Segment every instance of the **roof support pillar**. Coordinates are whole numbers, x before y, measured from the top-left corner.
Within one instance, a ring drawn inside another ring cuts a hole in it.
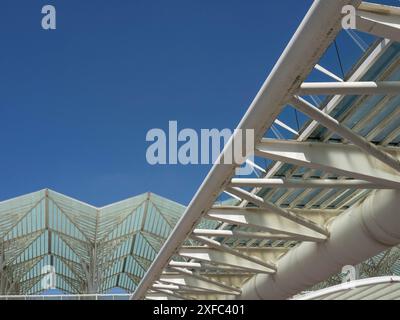
[[[87,282],[86,283],[86,288],[87,294],[95,294],[99,293],[99,274],[96,263],[96,246],[92,246],[91,251],[90,262],[88,263],[83,262],[82,265],[83,269],[85,273]]]

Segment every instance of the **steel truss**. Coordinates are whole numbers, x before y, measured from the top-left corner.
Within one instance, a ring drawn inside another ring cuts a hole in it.
[[[266,159],[269,164],[267,170],[253,162],[247,162],[254,167],[255,176],[247,178],[235,176],[236,165],[215,164],[133,294],[132,299],[218,299],[250,297],[247,292],[256,290],[253,281],[269,279],[280,270],[280,262],[303,243],[325,243],[331,239],[330,223],[345,212],[350,212],[378,190],[383,193],[400,189],[399,107],[400,101],[400,47],[398,43],[400,34],[400,12],[398,8],[365,3],[357,0],[324,1],[316,0],[240,123],[237,129],[254,129],[256,140],[255,159]],[[357,7],[357,25],[360,31],[386,38],[375,43],[343,80],[318,62],[341,30],[341,10],[346,4]],[[310,119],[299,133],[280,121],[278,117],[285,107],[293,107]],[[266,138],[274,123],[291,133],[291,138],[277,139]],[[306,82],[313,68],[329,77],[330,82]],[[220,204],[218,200],[221,194],[227,194],[234,199],[230,205]],[[208,221],[218,221],[218,228],[198,227]],[[316,96],[325,96],[325,102],[319,105],[309,102]],[[219,158],[224,159],[231,148],[232,138]],[[187,245],[190,238],[192,245]]]

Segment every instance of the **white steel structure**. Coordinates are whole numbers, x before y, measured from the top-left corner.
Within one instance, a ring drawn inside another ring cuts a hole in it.
[[[306,294],[297,296],[292,299],[297,300],[400,300],[400,277],[387,276],[387,277],[370,278],[348,282],[335,286],[323,289],[316,292],[306,293]]]
[[[287,299],[338,273],[345,264],[357,264],[400,242],[400,175],[400,117],[400,43],[400,9],[353,0],[315,0],[308,13],[238,126],[238,130],[254,129],[256,141],[255,160],[268,159],[267,171],[252,162],[257,176],[246,178],[235,176],[236,165],[215,164],[133,294],[132,299],[227,299]],[[318,63],[342,28],[342,7],[351,5],[357,8],[357,29],[381,38],[365,54],[346,77],[342,79]],[[274,122],[280,125],[279,114],[288,106],[294,107],[310,119],[300,132],[296,132],[288,139],[266,139]],[[327,82],[306,82],[314,68],[328,78]],[[234,206],[218,205],[216,201],[225,192],[236,199]],[[309,102],[317,96],[324,96],[325,102],[320,105]],[[218,228],[204,228],[206,221],[218,221]],[[221,155],[221,159],[227,156],[232,144],[232,138]]]
[[[84,203],[51,190],[46,189],[5,201],[0,202],[0,299],[10,299],[16,296],[40,294],[48,288],[43,285],[43,280],[51,268],[54,268],[55,276],[53,287],[65,293],[76,294],[92,294],[105,293],[114,288],[119,287],[129,292],[133,292],[184,210],[184,206],[150,193],[144,194],[100,208]],[[85,296],[89,298],[98,296]]]

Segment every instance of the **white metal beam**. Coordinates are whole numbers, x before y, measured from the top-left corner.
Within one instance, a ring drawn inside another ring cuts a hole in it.
[[[256,155],[274,160],[293,164],[313,169],[317,169],[351,178],[365,180],[391,188],[400,189],[400,180],[398,173],[373,157],[367,154],[355,146],[346,144],[331,143],[284,141],[269,139],[264,139],[256,146]],[[387,153],[390,153],[397,158],[399,158],[398,150],[389,148],[379,148]]]
[[[400,10],[398,7],[378,5],[379,4],[364,3],[358,8],[357,13],[356,26],[359,31],[365,32],[376,36],[390,39],[396,41],[400,42]]]
[[[239,124],[236,132],[245,132],[247,128],[253,130],[255,141],[258,141],[271,126],[284,106],[298,90],[301,85],[340,31],[342,16],[341,11],[344,5],[351,5],[358,7],[361,2],[360,0],[339,0],[335,1],[315,0],[312,6],[279,60],[249,108],[247,113]],[[133,294],[132,299],[142,299],[152,284],[167,265],[173,255],[185,241],[201,218],[211,208],[217,197],[225,188],[235,173],[236,164],[228,165],[222,164],[225,157],[231,158],[231,152],[235,134],[228,142],[217,163],[213,167],[187,208],[184,214],[170,235],[157,257],[152,264]]]
[[[238,298],[245,299],[286,299],[305,290],[322,281],[334,274],[339,272],[344,265],[355,265],[383,251],[400,243],[400,217],[398,210],[400,203],[400,190],[378,190],[355,207],[350,208],[332,222],[330,226],[331,237],[325,243],[316,243],[304,242],[290,251],[277,262],[279,272],[272,277],[260,274],[253,277],[244,285],[242,295]]]
[[[171,268],[179,268],[194,269],[203,271],[207,271],[211,270],[216,271],[225,271],[229,270],[233,271],[240,270],[240,268],[238,269],[228,267],[224,266],[213,265],[209,263],[203,262],[204,261],[200,262],[189,261],[191,262],[185,261],[181,261],[171,260],[168,265],[169,269],[168,270]]]
[[[288,131],[296,135],[297,136],[300,134],[295,130],[278,119],[275,119],[274,123]]]
[[[315,107],[311,104],[305,100],[301,98],[294,98],[291,103],[295,108],[309,116],[311,118],[318,121],[322,125],[334,132],[338,134],[351,142],[361,149],[370,154],[398,172],[400,172],[400,161],[384,151],[365,139],[365,138],[355,133],[348,128],[341,124],[334,118]]]
[[[233,178],[230,185],[232,187],[255,187],[278,188],[286,188],[290,189],[297,188],[319,188],[326,189],[324,188],[332,189],[330,188],[347,189],[351,188],[360,189],[389,189],[389,187],[384,185],[371,183],[367,181],[362,180],[348,179],[343,180],[335,179],[309,179],[305,180],[301,179],[281,179],[275,178],[271,179],[267,178]]]
[[[373,95],[384,94],[395,95],[400,94],[400,81],[363,82],[323,82],[303,83],[298,91],[298,95]]]
[[[242,269],[250,272],[269,273],[274,273],[275,271],[274,266],[271,262],[267,263],[262,261],[259,259],[253,258],[237,251],[226,252],[214,249],[215,248],[199,247],[195,247],[191,248],[182,248],[179,252],[179,256],[200,261],[233,267]]]
[[[266,240],[264,239],[273,240],[285,240],[290,241],[288,240],[303,241],[323,241],[324,238],[312,237],[301,235],[275,234],[264,232],[254,232],[233,230],[217,229],[210,229],[212,230],[204,229],[195,229],[192,234],[196,236],[215,237],[233,238],[246,239],[259,239]],[[227,223],[227,220],[223,221]],[[216,220],[220,220],[215,218],[214,218]]]
[[[318,224],[304,217],[294,213],[294,212],[283,209],[267,201],[258,196],[247,191],[239,188],[235,188],[227,187],[228,191],[238,196],[243,200],[246,200],[256,205],[261,208],[267,209],[267,210],[275,213],[287,219],[307,228],[321,234],[325,236],[329,236],[329,234],[325,227]]]
[[[318,64],[316,64],[315,69],[321,72],[331,78],[337,81],[341,82],[345,81],[343,79],[339,77],[335,74]]]
[[[293,297],[294,300],[359,300],[364,299],[371,300],[375,300],[382,297],[386,300],[390,299],[392,292],[396,292],[395,297],[400,298],[400,277],[394,276],[384,276],[386,277],[381,277],[362,279],[344,283],[316,291]]]
[[[382,56],[393,43],[393,42],[387,39],[384,39],[376,46],[354,71],[349,77],[348,81],[355,82],[361,81],[366,74],[370,68],[376,61],[382,57]],[[345,96],[341,95],[334,95],[323,109],[324,113],[329,114],[341,103],[342,103]],[[312,123],[305,128],[301,133],[299,139],[303,141],[307,139],[310,135],[317,127],[320,124],[316,121],[312,121]]]
[[[213,281],[208,281],[197,279],[191,276],[183,275],[171,275],[163,274],[160,278],[160,282],[167,284],[173,285],[177,286],[178,290],[187,288],[188,289],[194,289],[199,290],[199,293],[203,293],[210,294],[214,293],[223,294],[237,294],[238,290],[234,291],[225,288],[218,283],[218,284],[213,283]]]
[[[211,219],[217,220],[228,223],[252,228],[277,235],[278,239],[282,235],[292,236],[302,241],[322,241],[326,239],[326,236],[314,231],[291,220],[287,219],[276,213],[268,210],[257,208],[221,207],[223,208],[214,208],[209,211],[207,217]],[[322,224],[325,217],[332,217],[328,214],[307,214],[305,211],[304,217],[308,220],[314,219],[313,221],[319,220],[318,222]]]
[[[180,294],[171,290],[161,289],[153,289],[152,292],[154,292],[162,299],[160,300],[191,300],[187,298],[187,297]],[[149,293],[151,298],[151,294],[153,293]],[[173,299],[169,299],[168,297],[172,298]],[[159,300],[158,298],[157,300]],[[147,296],[146,297],[147,299]]]
[[[193,278],[193,279],[209,283],[217,287],[222,288],[231,292],[235,295],[241,293],[241,292],[240,288],[227,284],[225,282],[218,280],[213,279],[204,275],[192,271],[185,268],[179,267],[172,267],[171,269],[176,272],[177,272],[187,278]]]
[[[167,271],[171,271],[172,268],[182,268],[199,271],[200,272],[206,274],[214,273],[214,278],[216,273],[221,276],[229,276],[236,275],[234,276],[242,275],[253,274],[253,272],[247,271],[237,266],[233,267],[208,263],[203,261],[199,262],[189,261],[181,261],[171,260],[168,266]]]

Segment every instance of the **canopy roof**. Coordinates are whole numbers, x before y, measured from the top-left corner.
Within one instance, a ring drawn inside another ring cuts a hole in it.
[[[344,283],[317,291],[308,293],[294,297],[294,300],[400,300],[400,277],[394,276],[388,276],[386,277],[381,277],[358,280]]]
[[[243,289],[257,275],[276,274],[281,258],[303,242],[322,243],[330,239],[328,224],[346,210],[356,207],[376,189],[400,189],[400,110],[400,65],[399,24],[387,23],[400,16],[400,9],[364,3],[357,10],[360,30],[380,37],[362,56],[343,80],[318,64],[340,30],[340,4],[360,1],[329,2],[317,0],[258,94],[239,125],[239,129],[254,129],[256,138],[255,157],[251,179],[234,175],[237,165],[215,164],[187,208],[152,194],[145,194],[102,208],[97,208],[48,190],[42,191],[0,203],[0,246],[1,290],[6,293],[36,293],[41,291],[42,266],[54,265],[57,272],[57,287],[68,293],[104,292],[116,286],[133,292],[133,299],[175,298],[188,299],[242,297]],[[286,111],[294,108],[304,113],[309,119],[298,133],[278,120]],[[273,124],[281,125],[287,131],[273,139]],[[321,72],[325,82],[316,82],[311,73],[314,69]],[[231,197],[230,202],[220,202],[226,194]]]
[[[41,283],[43,266],[50,265],[55,267],[57,288],[67,293],[107,292],[111,288],[119,287],[131,292],[133,291],[159,250],[164,240],[169,234],[184,210],[184,206],[150,193],[144,194],[100,208],[95,207],[50,190],[46,189],[0,203],[0,267],[2,278],[3,294],[34,294],[43,291]]]

